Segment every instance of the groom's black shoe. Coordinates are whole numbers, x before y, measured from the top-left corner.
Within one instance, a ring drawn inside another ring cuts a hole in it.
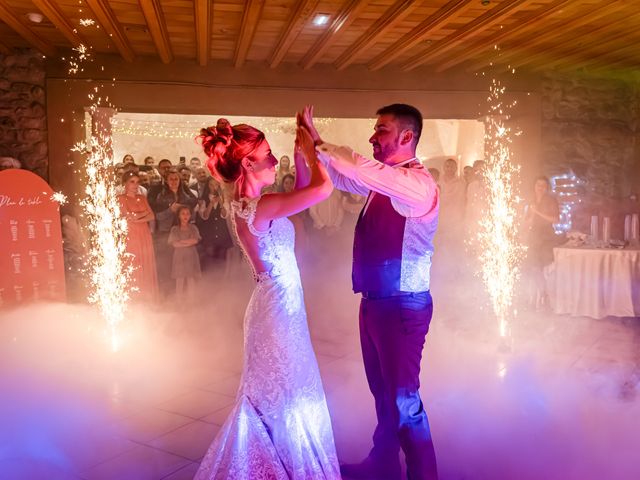
[[[399,460],[387,462],[376,460],[371,457],[368,457],[360,463],[354,464],[340,464],[340,471],[342,476],[349,479],[376,480],[401,480],[401,469]]]

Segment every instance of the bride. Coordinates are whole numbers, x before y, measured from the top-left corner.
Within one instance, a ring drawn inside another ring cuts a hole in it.
[[[246,124],[232,126],[221,118],[215,127],[202,128],[200,138],[213,175],[233,185],[234,198],[231,202],[232,222],[240,245],[252,268],[256,285],[246,310],[244,321],[244,365],[235,406],[204,457],[196,475],[195,480],[231,479],[339,479],[340,475],[328,410],[316,359],[311,345],[300,278],[294,251],[294,227],[287,218],[327,198],[332,191],[332,184],[323,166],[318,162],[313,141],[308,131],[298,123],[296,134],[296,148],[303,156],[298,155],[296,189],[288,193],[261,194],[262,189],[275,181],[277,162],[262,132]]]

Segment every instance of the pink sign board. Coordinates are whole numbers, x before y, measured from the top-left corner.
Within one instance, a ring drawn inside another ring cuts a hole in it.
[[[66,297],[62,238],[60,221],[59,204],[51,198],[53,191],[42,178],[26,170],[10,169],[0,172],[0,308],[41,300],[50,301],[64,301]]]

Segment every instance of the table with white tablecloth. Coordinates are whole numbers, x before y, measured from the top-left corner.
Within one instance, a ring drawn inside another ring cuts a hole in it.
[[[625,317],[640,316],[640,249],[636,248],[614,249],[578,247],[554,247],[554,262],[547,270],[548,292],[555,313],[596,318],[603,318],[608,316]]]

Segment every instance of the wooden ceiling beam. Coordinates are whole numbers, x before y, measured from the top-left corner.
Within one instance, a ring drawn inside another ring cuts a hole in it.
[[[337,59],[334,65],[338,70],[342,70],[354,62],[354,60],[377,42],[408,15],[418,5],[423,2],[416,0],[398,0],[381,17]]]
[[[237,69],[242,66],[246,60],[248,52],[250,47],[264,6],[265,0],[246,0],[239,37],[234,56],[234,65]]]
[[[199,66],[206,66],[210,57],[211,39],[211,18],[212,12],[210,0],[194,0],[194,7],[195,32],[196,42],[196,56]]]
[[[304,70],[312,67],[338,38],[340,33],[344,32],[363,10],[368,5],[368,0],[350,0],[336,16],[329,27],[321,37],[316,42],[307,53],[300,63]]]
[[[615,52],[612,57],[612,52],[602,52],[591,59],[578,63],[568,61],[565,63],[558,63],[551,69],[547,67],[546,63],[539,63],[530,70],[543,72],[548,71],[574,72],[579,71],[597,72],[615,69],[637,70],[638,60],[640,57],[640,50],[637,46],[633,45]],[[622,53],[622,56],[614,56]]]
[[[55,3],[50,0],[32,0],[33,4],[43,13],[74,47],[86,43],[82,37]]]
[[[126,61],[131,62],[135,59],[135,54],[131,46],[129,41],[125,35],[122,27],[119,23],[114,13],[109,4],[109,0],[84,0],[95,15],[97,20],[106,32],[120,54]]]
[[[617,0],[612,0],[605,2],[599,2],[596,6],[580,16],[562,23],[560,27],[550,28],[540,32],[536,32],[507,45],[502,49],[499,59],[493,59],[476,62],[469,67],[468,71],[475,71],[486,67],[489,61],[493,61],[506,64],[508,60],[522,54],[522,48],[526,49],[543,44],[553,39],[566,35],[570,30],[582,27],[625,8],[624,2]]]
[[[596,61],[589,64],[585,64],[584,66],[587,70],[598,71],[602,71],[614,69],[622,69],[637,72],[638,59],[640,58],[640,50],[637,43],[614,53],[619,56],[622,52],[622,56],[615,58],[602,58],[606,56],[599,56],[600,60],[596,59]]]
[[[479,43],[471,47],[465,47],[464,51],[458,53],[450,59],[443,63],[438,63],[436,70],[439,73],[443,72],[458,64],[462,63],[487,50],[499,44],[504,40],[517,34],[523,34],[539,27],[541,23],[548,21],[548,17],[556,13],[568,5],[574,2],[574,0],[557,0],[548,6],[542,7],[527,18],[521,21],[516,25],[503,30],[499,34],[484,40],[479,41]]]
[[[501,22],[511,15],[535,2],[535,0],[509,0],[501,3],[476,19],[453,33],[444,39],[436,43],[413,57],[401,67],[405,71],[410,71],[446,53],[459,45],[464,41],[473,37]]]
[[[292,44],[300,33],[304,26],[308,21],[318,4],[320,0],[298,0],[291,16],[279,40],[277,45],[272,54],[269,61],[270,68],[275,68],[281,63]]]
[[[582,68],[606,67],[616,65],[623,63],[629,63],[636,69],[640,55],[640,47],[638,47],[638,42],[630,42],[628,46],[614,51],[607,47],[608,43],[602,43],[602,51],[595,52],[592,50],[590,54],[584,54],[580,60],[576,61],[560,59],[554,62],[549,62],[536,66],[531,70],[538,71],[556,68],[571,68],[575,69]],[[632,38],[631,32],[635,33],[635,29],[627,32],[626,38]]]
[[[464,0],[451,0],[434,14],[422,22],[412,30],[379,55],[368,65],[371,70],[378,70],[391,62],[398,57],[424,40],[427,36],[441,28],[449,22],[456,18],[472,6],[471,2]]]
[[[554,50],[551,48],[546,49],[547,54],[535,55],[514,63],[513,64],[518,67],[534,63],[536,59],[543,56],[548,59],[550,55],[556,54],[561,56],[561,58],[547,62],[545,66],[534,67],[533,71],[544,69],[551,69],[558,65],[573,62],[577,66],[586,63],[590,63],[594,56],[594,51],[596,56],[605,56],[612,53],[608,46],[614,47],[620,40],[633,38],[633,34],[637,32],[637,26],[624,30],[618,30],[614,35],[607,32],[615,31],[620,22],[612,22],[590,31],[590,36],[602,31],[607,36],[595,38],[591,41],[576,45],[574,48],[568,49]],[[628,19],[638,18],[638,15],[633,15]],[[604,50],[599,54],[600,50]]]
[[[55,47],[41,38],[35,33],[12,12],[3,0],[0,0],[0,19],[5,23],[31,45],[44,54],[51,57],[56,56],[56,51]]]
[[[163,63],[167,64],[173,61],[173,55],[165,20],[160,0],[138,0],[144,15],[150,33],[155,45],[157,51]]]

